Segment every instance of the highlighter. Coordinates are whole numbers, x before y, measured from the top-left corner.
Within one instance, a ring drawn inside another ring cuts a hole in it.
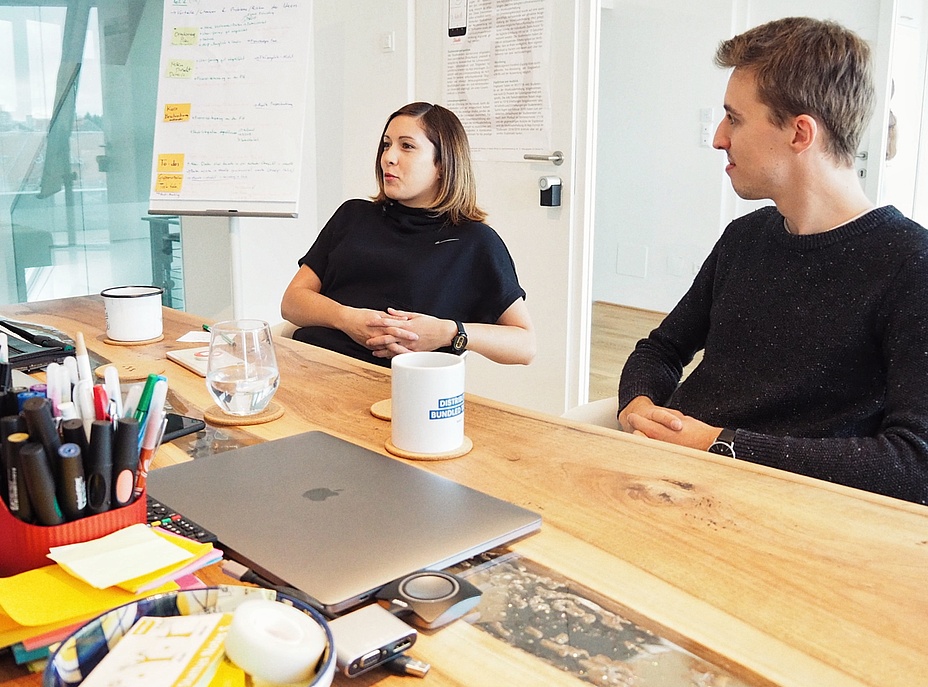
[[[7,436],[7,470],[8,504],[10,512],[21,520],[28,523],[33,522],[33,512],[25,481],[25,477],[20,465],[20,454],[22,446],[29,442],[29,434],[22,432]]]
[[[139,423],[133,418],[120,418],[116,424],[113,452],[113,473],[111,503],[111,508],[118,508],[127,505],[132,501],[137,471],[139,464]]]
[[[87,496],[83,465],[83,460],[80,447],[73,443],[65,443],[59,448],[58,453],[60,479],[58,481],[57,495],[61,510],[68,520],[74,520],[79,518],[83,515],[87,505]]]
[[[26,487],[33,510],[37,524],[48,526],[58,525],[64,523],[64,518],[56,497],[55,482],[48,458],[41,443],[31,441],[25,443],[20,447],[19,454],[20,468],[24,474]]]
[[[111,505],[112,461],[112,426],[110,422],[104,421],[92,421],[87,460],[85,464],[85,479],[87,487],[87,509],[90,514],[96,514],[108,511]]]

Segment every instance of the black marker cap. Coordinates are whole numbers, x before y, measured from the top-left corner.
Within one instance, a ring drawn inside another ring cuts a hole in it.
[[[49,526],[62,524],[64,519],[56,498],[55,481],[43,445],[37,442],[31,441],[22,445],[19,452],[19,463],[25,477],[26,486],[37,524]]]
[[[91,433],[87,457],[85,461],[85,479],[87,487],[87,509],[90,514],[96,514],[109,511],[111,503],[112,461],[112,442],[113,434],[111,422],[106,421],[93,421],[91,428]]]

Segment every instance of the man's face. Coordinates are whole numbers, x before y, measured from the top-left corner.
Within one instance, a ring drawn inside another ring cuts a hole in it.
[[[770,109],[759,100],[753,72],[736,68],[731,74],[726,92],[724,106],[727,114],[718,126],[713,142],[714,148],[726,151],[728,158],[726,169],[735,191],[740,197],[750,200],[771,198],[775,201],[779,190],[787,185],[787,155],[793,135],[791,129],[778,126],[772,122]]]

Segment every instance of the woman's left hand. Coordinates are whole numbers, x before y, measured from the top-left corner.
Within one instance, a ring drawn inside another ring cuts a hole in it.
[[[386,317],[381,319],[380,325],[383,329],[383,334],[366,340],[365,345],[372,350],[375,357],[391,358],[399,354],[416,351],[430,351],[450,345],[452,339],[457,331],[456,324],[450,320],[444,320],[428,315],[388,308],[387,313],[395,319]]]

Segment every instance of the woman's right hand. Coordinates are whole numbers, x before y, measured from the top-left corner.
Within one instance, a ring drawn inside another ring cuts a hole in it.
[[[380,311],[344,306],[337,327],[357,343],[373,351],[383,349],[392,344],[398,343],[402,345],[407,342],[417,341],[419,335],[397,326],[397,320],[403,320],[407,318]],[[391,328],[389,337],[384,336],[384,329],[387,325]],[[377,339],[377,345],[372,345],[367,342]],[[384,321],[389,319],[389,324]]]

